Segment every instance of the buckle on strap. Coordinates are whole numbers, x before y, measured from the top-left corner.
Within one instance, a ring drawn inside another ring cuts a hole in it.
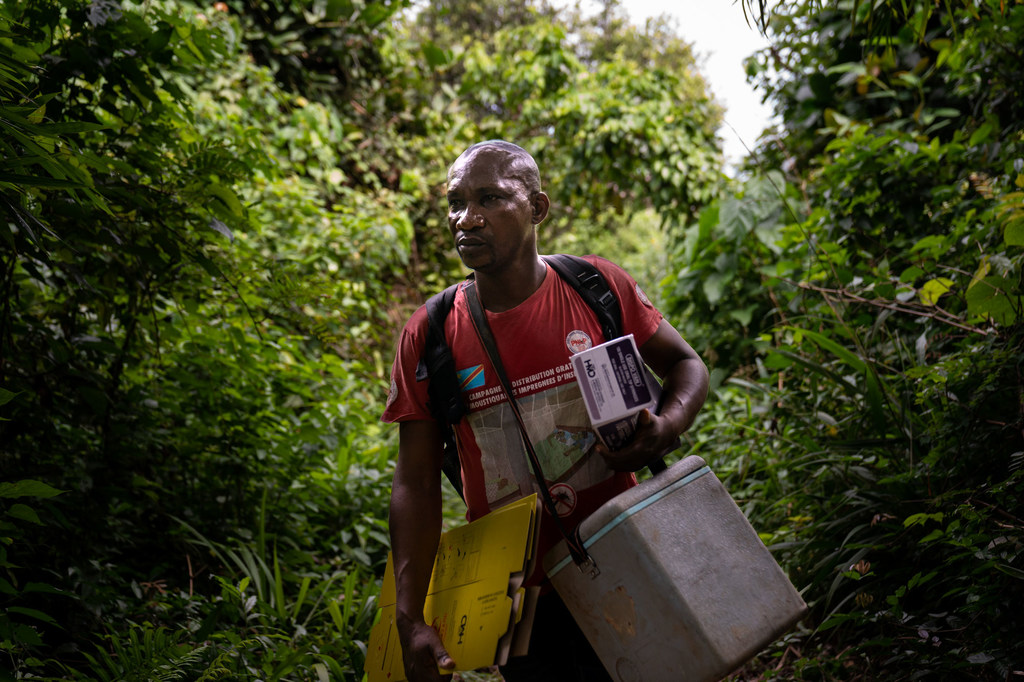
[[[581,563],[575,563],[580,572],[588,576],[592,579],[597,578],[601,572],[593,558],[588,553],[585,560]]]
[[[580,572],[588,576],[593,579],[600,575],[600,571],[595,561],[586,549],[581,535],[579,525],[573,531],[573,540],[577,550],[572,552],[573,548],[571,544],[569,548],[575,563]],[[583,561],[579,560],[582,553]]]

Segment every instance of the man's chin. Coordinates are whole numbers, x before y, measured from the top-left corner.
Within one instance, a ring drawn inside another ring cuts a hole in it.
[[[465,254],[460,252],[460,258],[466,268],[475,271],[481,271],[486,272],[493,263],[493,259],[487,256],[480,254]]]

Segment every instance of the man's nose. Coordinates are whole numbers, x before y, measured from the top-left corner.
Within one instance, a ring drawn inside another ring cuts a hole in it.
[[[474,202],[470,202],[462,212],[457,221],[457,228],[465,230],[473,229],[483,225],[483,217],[478,205]]]

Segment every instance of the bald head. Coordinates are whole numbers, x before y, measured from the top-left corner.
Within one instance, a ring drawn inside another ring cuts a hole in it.
[[[489,140],[472,145],[462,153],[450,167],[448,173],[448,181],[452,180],[453,176],[466,162],[480,154],[495,155],[499,160],[504,174],[521,182],[531,195],[541,192],[541,183],[539,169],[534,159],[526,150],[519,146],[503,140]]]

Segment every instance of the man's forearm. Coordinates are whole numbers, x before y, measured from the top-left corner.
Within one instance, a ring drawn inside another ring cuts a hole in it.
[[[677,362],[665,376],[662,387],[662,399],[659,409],[659,415],[669,419],[677,434],[682,434],[691,427],[707,396],[709,381],[707,368],[699,358],[691,357]]]
[[[445,650],[439,635],[425,622],[423,608],[440,539],[441,523],[441,466],[442,452],[440,428],[434,421],[413,421],[401,423],[399,450],[392,490],[390,512],[390,528],[397,595],[396,620],[407,679],[416,682],[436,682],[442,679],[438,668],[451,669],[456,665]]]
[[[421,489],[415,492],[406,489],[393,493],[391,505],[391,534],[397,596],[396,614],[400,627],[423,621],[423,606],[440,537],[441,515],[440,486],[430,490]]]

